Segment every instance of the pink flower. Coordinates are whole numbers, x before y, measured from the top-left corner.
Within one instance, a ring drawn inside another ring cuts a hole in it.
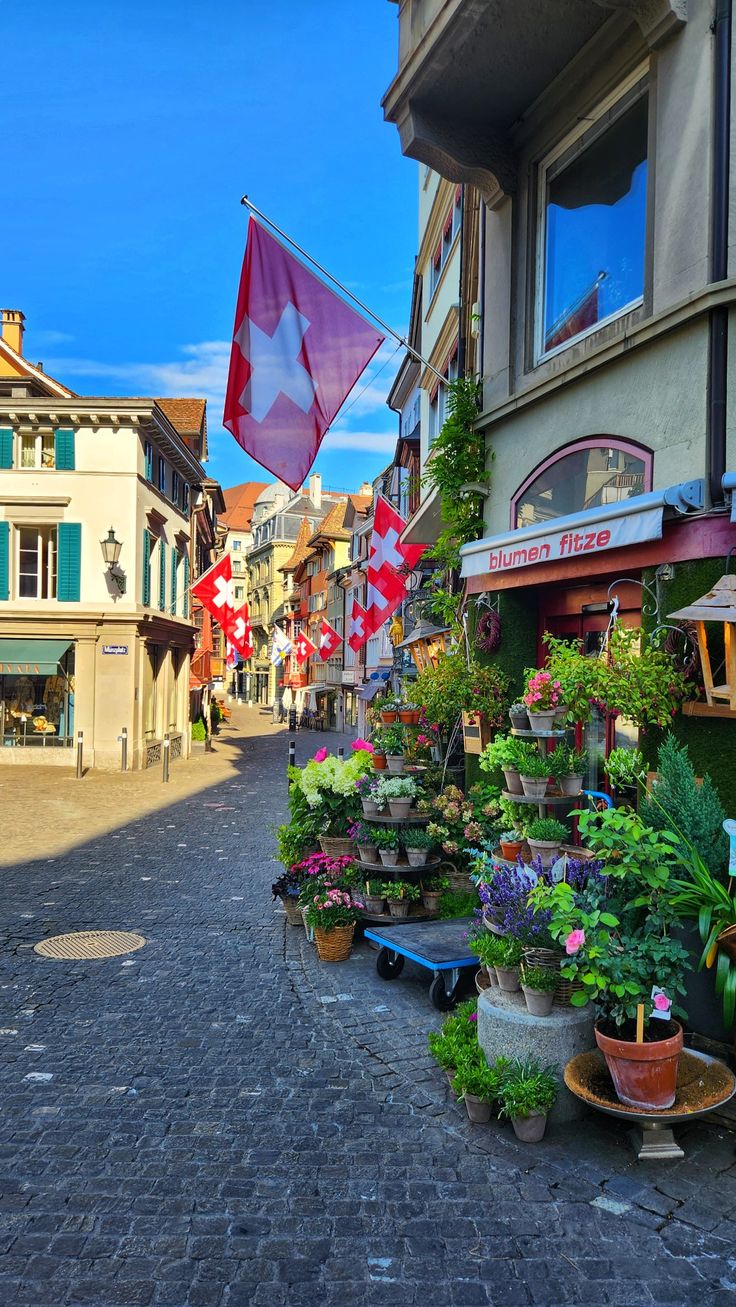
[[[358,738],[352,743],[351,747],[353,751],[365,751],[372,754],[374,751],[373,745],[368,741],[362,738]]]
[[[428,737],[421,733],[417,735],[417,743],[421,745],[428,745],[430,742]]]
[[[326,747],[322,747],[314,754],[313,760],[318,763],[325,761],[328,755],[328,750]]]
[[[658,1011],[665,1011],[669,1009],[670,1005],[670,1001],[664,992],[663,992],[656,995],[654,999],[654,1008]]]
[[[576,954],[585,942],[585,932],[581,929],[576,929],[569,934],[565,941],[565,947],[566,953],[570,956]]]

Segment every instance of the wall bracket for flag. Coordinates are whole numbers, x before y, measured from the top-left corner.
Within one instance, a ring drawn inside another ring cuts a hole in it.
[[[441,381],[446,383],[447,377],[411,346],[406,338],[402,337],[292,238],[250,201],[247,195],[243,195],[240,202],[254,216],[266,224],[280,237],[287,242],[323,276],[333,283],[336,287],[403,347],[410,354]]]

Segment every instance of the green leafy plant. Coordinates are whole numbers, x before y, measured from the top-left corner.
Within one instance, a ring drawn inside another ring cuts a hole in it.
[[[411,777],[387,775],[380,778],[376,791],[376,801],[380,804],[387,802],[392,799],[413,799],[418,795],[419,791],[417,784]]]
[[[512,969],[516,967],[520,964],[523,954],[523,943],[518,939],[510,937],[500,937],[502,945],[500,960],[495,963],[496,966],[506,969]]]
[[[522,986],[537,992],[547,993],[555,990],[559,982],[559,973],[550,968],[535,966],[522,962],[520,970],[520,978]]]
[[[404,725],[400,723],[394,723],[382,728],[381,735],[381,739],[383,750],[386,754],[397,755],[401,755],[404,749],[406,738],[406,729]]]
[[[314,817],[318,830],[325,834],[344,835],[347,827],[360,813],[360,801],[355,781],[372,770],[372,757],[368,751],[358,750],[349,758],[343,760],[326,753],[320,761],[312,758],[303,768],[289,767],[289,804],[292,817],[301,820]]]
[[[506,1076],[509,1065],[507,1059],[500,1058],[493,1065],[489,1066],[481,1049],[478,1047],[477,1056],[472,1049],[457,1066],[452,1086],[458,1098],[464,1098],[467,1093],[486,1102],[495,1102],[502,1098]]]
[[[448,890],[450,886],[450,882],[448,877],[440,874],[422,877],[421,886],[423,892],[432,893],[442,893]]]
[[[372,841],[378,849],[394,850],[399,848],[399,833],[397,829],[389,826],[380,826],[375,828]]]
[[[385,898],[390,901],[405,901],[414,902],[419,900],[421,893],[419,886],[409,882],[399,880],[392,882],[386,882],[382,887],[382,893]]]
[[[529,805],[518,803],[502,797],[499,801],[501,823],[518,833],[523,838],[530,823],[534,818],[534,809]]]
[[[714,875],[724,871],[728,858],[728,840],[723,830],[726,814],[708,774],[703,777],[702,784],[698,784],[686,746],[680,744],[672,734],[668,733],[658,751],[657,767],[658,777],[652,788],[651,796],[645,797],[640,804],[640,813],[643,819],[656,830],[670,829],[686,831],[688,842],[697,849],[704,863]]]
[[[603,769],[611,785],[617,789],[636,785],[644,780],[646,772],[643,755],[639,750],[626,747],[615,747],[603,763]]]
[[[438,917],[442,920],[446,920],[470,916],[478,907],[479,902],[477,893],[470,891],[451,891],[444,894],[441,900]]]
[[[504,843],[517,843],[522,841],[524,837],[520,831],[514,828],[500,832],[498,838]]]
[[[568,831],[564,824],[555,818],[537,818],[530,823],[527,832],[527,839],[538,842],[562,842],[568,837]]]
[[[533,1059],[525,1061],[514,1059],[504,1070],[500,1091],[500,1101],[499,1116],[509,1118],[523,1118],[533,1115],[546,1115],[551,1109],[557,1097],[558,1083],[555,1068],[550,1065],[545,1067]]]
[[[550,776],[550,772],[549,763],[547,755],[543,755],[534,749],[529,749],[522,758],[519,765],[521,775],[529,778],[540,779]]]
[[[504,947],[504,938],[486,930],[478,932],[476,936],[468,940],[469,949],[478,957],[481,964],[490,967],[506,965],[503,960],[505,956]]]
[[[505,706],[509,682],[508,677],[495,665],[481,666],[472,660],[468,666],[463,650],[459,648],[452,652],[440,654],[436,666],[425,669],[418,677],[414,689],[417,698],[422,702],[428,721],[449,731],[453,729],[463,711],[483,713],[492,726],[501,726],[505,719]]]
[[[199,718],[191,723],[191,737],[193,741],[204,742],[207,737],[206,727],[202,718]]]
[[[589,720],[593,704],[610,713],[614,712],[641,727],[667,726],[687,692],[686,679],[677,671],[673,659],[660,644],[659,639],[648,636],[639,629],[616,624],[611,630],[606,647],[597,658],[586,656],[580,642],[568,642],[545,634],[544,639],[547,649],[547,669],[555,680],[559,680],[561,696],[568,708],[568,719],[581,722]]]
[[[678,868],[684,873],[684,879],[676,878],[671,885],[673,907],[679,918],[696,920],[703,948],[697,969],[716,967],[715,982],[716,993],[722,998],[724,1026],[731,1030],[736,1014],[736,961],[720,944],[724,935],[736,926],[736,899],[733,894],[731,880],[725,885],[712,873],[696,848],[678,831],[680,842],[676,854]]]
[[[588,756],[586,750],[576,750],[561,741],[547,756],[547,761],[549,765],[551,775],[558,780],[562,777],[574,775],[581,775],[585,772]]]
[[[410,829],[405,830],[402,838],[405,848],[412,850],[419,850],[432,849],[435,845],[435,840],[425,828],[417,826]]]
[[[478,410],[478,379],[464,376],[447,384],[447,417],[432,447],[423,478],[425,484],[437,490],[440,500],[443,528],[436,543],[426,556],[437,564],[444,576],[444,584],[439,588],[432,610],[445,621],[452,613],[452,599],[457,605],[457,596],[450,584],[450,574],[460,568],[460,545],[479,538],[483,531],[483,496],[476,492],[469,492],[464,488],[471,484],[485,487],[489,480],[486,468],[486,451],[484,435],[476,429]]]
[[[491,773],[501,769],[518,770],[521,761],[525,756],[525,742],[513,736],[498,733],[494,739],[481,753],[478,760],[480,768],[486,772]]]
[[[451,1070],[475,1049],[477,1056],[480,1052],[477,1041],[476,1016],[476,999],[469,999],[457,1005],[453,1013],[444,1020],[440,1031],[429,1032],[428,1043],[431,1054],[444,1069]]]

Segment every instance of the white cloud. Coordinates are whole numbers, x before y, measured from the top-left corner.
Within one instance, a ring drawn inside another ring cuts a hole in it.
[[[340,449],[360,453],[394,453],[397,439],[397,432],[353,431],[347,430],[331,429],[326,436],[320,451],[327,454],[332,450]]]

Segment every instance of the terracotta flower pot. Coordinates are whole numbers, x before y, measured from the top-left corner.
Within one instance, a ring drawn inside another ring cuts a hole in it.
[[[539,802],[543,801],[546,793],[549,778],[526,777],[522,775],[520,779],[525,796]]]
[[[516,1137],[523,1142],[539,1142],[544,1136],[548,1114],[531,1114],[526,1117],[512,1117],[511,1121]]]
[[[495,969],[498,982],[500,989],[506,992],[518,992],[520,988],[519,967],[509,968],[505,968],[496,966]]]
[[[679,1022],[672,1020],[665,1029],[670,1032],[662,1039],[639,1044],[634,1041],[606,1035],[595,1024],[595,1036],[598,1047],[603,1053],[619,1100],[627,1105],[645,1110],[662,1110],[671,1107],[675,1100],[678,1065],[683,1046],[683,1030]]]
[[[532,839],[528,835],[527,840],[532,856],[540,856],[542,863],[542,867],[546,869],[552,866],[559,854],[561,846],[561,841],[541,841]]]
[[[467,1114],[471,1122],[476,1123],[486,1123],[490,1120],[491,1114],[491,1103],[474,1095],[466,1093],[464,1098]]]
[[[386,760],[389,772],[395,774],[400,774],[404,772],[405,760],[403,754],[393,755],[386,754]]]
[[[412,797],[407,798],[389,799],[388,804],[390,816],[397,820],[404,820],[408,817],[412,803]]]
[[[560,777],[559,782],[561,794],[577,797],[582,790],[583,778],[583,774],[570,774],[565,776]]]
[[[409,914],[410,904],[408,900],[395,900],[388,900],[390,915],[394,918],[406,918]]]
[[[337,962],[347,960],[351,952],[354,930],[354,924],[334,927],[330,930],[324,930],[318,927],[314,927],[314,936],[320,961]]]
[[[523,794],[524,792],[520,776],[518,770],[502,768],[505,780],[507,792],[511,794]]]
[[[364,898],[365,909],[368,914],[373,916],[384,915],[385,901],[383,897],[379,896],[371,896],[365,895]]]
[[[421,713],[421,709],[417,709],[412,711],[411,716],[411,724],[416,725],[420,725]]]
[[[404,724],[413,724],[414,714],[413,710],[402,710],[404,711],[399,711],[398,716],[400,722]]]
[[[531,730],[538,732],[547,732],[554,729],[556,714],[556,709],[535,711],[529,709],[528,714]]]
[[[397,721],[398,715],[396,711],[382,711],[380,714],[381,720],[383,724],[391,724]]]
[[[531,1015],[542,1017],[550,1015],[553,1006],[554,996],[554,991],[545,991],[535,990],[526,986],[522,983],[522,988],[525,997],[527,1009]]]
[[[442,895],[441,892],[433,891],[424,891],[422,895],[422,902],[427,912],[431,915],[435,915],[439,910],[439,906]]]
[[[358,849],[359,855],[362,862],[373,864],[377,863],[377,846],[374,844],[366,844],[358,843]]]
[[[372,760],[374,769],[379,770],[385,770],[387,767],[387,763],[385,754],[380,753],[373,751]]]
[[[500,846],[501,856],[508,861],[515,861],[521,853],[523,848],[523,841],[500,841]]]
[[[395,866],[398,864],[399,852],[398,848],[393,849],[385,848],[379,848],[379,854],[381,862],[384,866]]]
[[[428,849],[413,849],[407,845],[406,851],[409,865],[413,867],[422,867],[426,865],[429,853]]]

